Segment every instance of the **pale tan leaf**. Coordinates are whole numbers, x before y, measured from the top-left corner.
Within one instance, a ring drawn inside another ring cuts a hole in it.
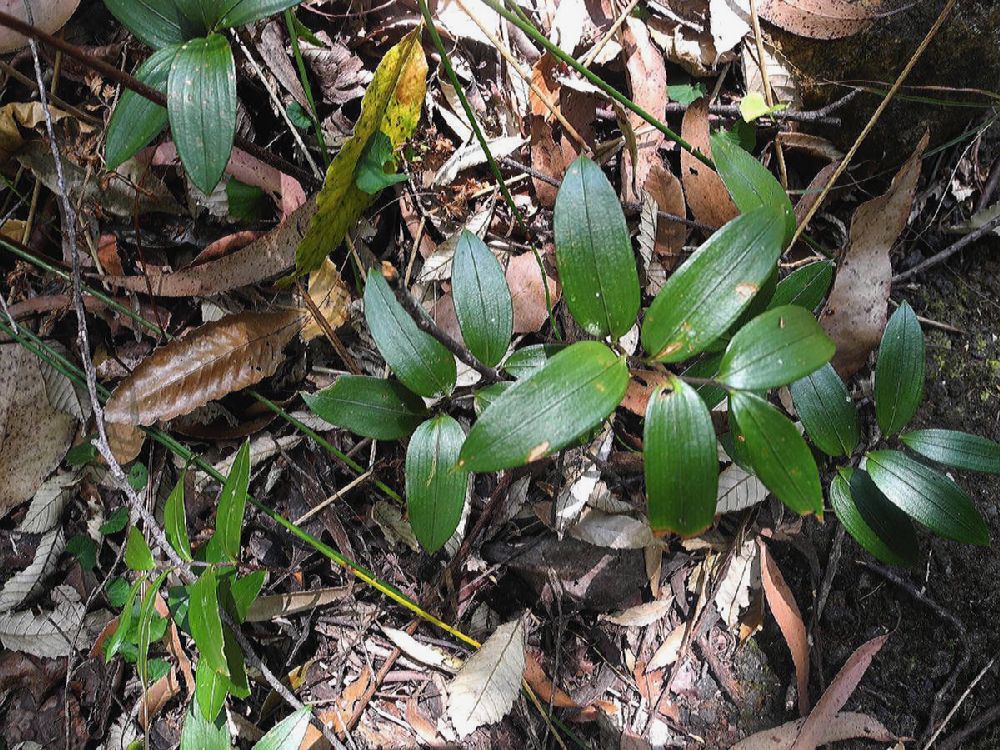
[[[865,714],[850,712],[842,712],[834,716],[824,727],[819,743],[820,745],[858,738],[882,742],[893,741],[896,737],[877,720]],[[787,723],[773,729],[765,730],[748,737],[733,746],[731,750],[790,750],[806,719],[798,719]]]
[[[252,466],[257,466],[276,455],[296,447],[305,438],[300,432],[276,438],[269,434],[263,434],[253,439],[250,445],[250,458]],[[228,476],[238,455],[238,451],[233,451],[230,455],[215,464],[213,468],[222,475]],[[215,481],[212,476],[206,473],[199,472],[195,480],[195,485],[198,491],[202,491],[209,485]]]
[[[651,672],[668,666],[674,663],[679,656],[685,632],[686,626],[682,623],[671,630],[671,631],[653,654],[646,666],[646,672]]]
[[[752,506],[763,501],[767,497],[768,491],[761,481],[754,475],[747,472],[736,464],[732,464],[720,473],[719,480],[716,513],[723,513],[735,512]]]
[[[79,630],[86,612],[77,592],[70,586],[57,586],[52,593],[54,609],[36,615],[30,611],[18,611],[0,615],[0,641],[7,649],[26,653],[43,658],[55,658],[69,656],[74,650],[73,638]],[[82,633],[81,639],[75,644],[76,648],[86,648],[86,634]]]
[[[35,26],[48,33],[53,33],[62,27],[69,19],[78,6],[81,0],[30,0],[31,18]],[[17,50],[27,45],[27,38],[7,28],[3,28],[0,32],[0,54]],[[27,21],[28,17],[24,0],[6,0],[0,7],[5,12],[11,14],[21,20]]]
[[[481,726],[498,722],[509,713],[519,692],[525,667],[524,630],[520,619],[500,626],[478,651],[472,655],[448,686],[447,712],[460,738],[464,738]]]
[[[745,542],[733,556],[729,564],[724,577],[720,582],[715,597],[715,604],[723,620],[730,629],[735,628],[743,611],[749,606],[751,588],[760,576],[760,564],[755,543],[752,539]]]
[[[632,101],[659,120],[665,118],[667,99],[667,76],[663,57],[654,46],[645,23],[639,19],[629,16],[622,28],[625,43],[626,65]],[[623,153],[622,164],[623,199],[628,202],[639,202],[641,191],[653,166],[662,164],[658,150],[665,137],[657,130],[648,128],[646,133],[637,132],[645,125],[645,121],[630,111],[626,116],[628,125],[636,135],[636,154],[635,159],[627,148]]]
[[[887,192],[862,204],[856,211],[851,223],[849,246],[845,257],[838,270],[830,296],[820,318],[822,325],[838,347],[832,363],[842,377],[849,377],[863,366],[873,348],[878,344],[887,321],[887,302],[890,291],[892,273],[889,256],[893,245],[907,224],[921,167],[921,159],[930,135],[925,133],[915,151],[895,176]]]
[[[824,743],[823,738],[827,731],[827,727],[852,694],[873,660],[888,638],[888,634],[871,639],[858,648],[848,659],[828,687],[804,722],[793,745],[791,750],[812,750]]]
[[[308,295],[327,323],[334,332],[348,320],[348,309],[351,299],[350,291],[344,283],[331,258],[326,258],[320,268],[310,274],[308,284]],[[300,334],[303,341],[307,342],[324,334],[323,326],[310,313]]]
[[[739,213],[719,175],[714,171],[685,150],[681,150],[681,180],[684,187],[687,202],[696,220],[711,227],[719,227],[736,217]],[[682,121],[681,136],[702,153],[710,156],[708,105],[707,99],[703,97],[689,106]]]
[[[11,509],[33,497],[48,475],[56,468],[68,449],[78,424],[76,417],[52,405],[49,398],[50,386],[46,383],[56,377],[65,381],[64,376],[53,373],[52,368],[19,344],[0,344],[0,478],[0,518],[4,517]]]
[[[801,108],[802,102],[800,88],[793,68],[786,58],[770,45],[764,42],[764,57],[769,81],[776,103],[783,103],[794,109]],[[741,60],[747,92],[765,95],[764,81],[758,58],[758,51],[755,44],[745,44],[742,48]]]
[[[349,587],[335,587],[281,594],[261,596],[254,600],[247,611],[246,622],[263,622],[327,606],[332,603],[345,598],[350,592]]]
[[[487,162],[487,157],[478,140],[473,140],[457,150],[439,170],[435,176],[432,184],[437,186],[448,185],[463,171],[470,168]],[[489,150],[496,160],[510,155],[524,144],[524,139],[519,136],[501,136],[488,142]]]
[[[462,659],[438,647],[422,643],[405,631],[387,627],[382,627],[383,631],[395,647],[411,659],[431,667],[455,671],[459,670],[463,663]]]
[[[43,483],[32,498],[31,502],[21,522],[18,527],[18,531],[23,533],[38,534],[44,533],[55,527],[59,522],[66,504],[73,494],[79,473],[75,471],[57,473]]]
[[[632,627],[645,627],[663,618],[670,610],[673,604],[673,596],[669,594],[666,598],[640,604],[625,610],[601,616],[600,618],[619,626]]]
[[[709,0],[710,28],[715,50],[718,56],[735,48],[750,31],[750,5],[749,0]]]
[[[865,29],[876,16],[882,4],[881,0],[762,0],[758,8],[761,18],[799,36],[821,39],[834,39],[853,35]]]
[[[556,497],[554,511],[557,533],[561,538],[568,526],[576,522],[588,502],[601,490],[606,490],[606,486],[601,480],[602,472],[591,456],[596,456],[601,461],[605,461],[610,453],[613,436],[613,431],[609,428],[588,446],[572,449],[565,452],[562,466],[565,482]]]
[[[626,515],[612,515],[593,509],[588,509],[577,522],[568,529],[569,536],[595,546],[616,549],[641,549],[654,543],[654,539],[647,523]]]
[[[762,541],[758,540],[760,550],[762,582],[768,605],[777,622],[790,651],[796,672],[799,710],[804,717],[809,711],[808,683],[809,679],[809,646],[805,626],[800,612],[793,595],[776,564]]]
[[[108,421],[122,424],[147,426],[183,415],[235,391],[252,386],[274,373],[282,359],[282,349],[296,334],[302,324],[302,314],[298,310],[269,313],[244,312],[196,328],[186,337],[157,348],[116,388],[107,404],[105,414]]]
[[[21,604],[44,578],[51,574],[66,544],[65,537],[61,528],[56,527],[48,531],[39,542],[32,562],[24,569],[11,576],[0,590],[0,612],[6,612]]]

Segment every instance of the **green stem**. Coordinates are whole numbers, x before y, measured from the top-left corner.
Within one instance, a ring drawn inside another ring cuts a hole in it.
[[[713,161],[698,149],[693,146],[670,128],[631,100],[545,37],[525,15],[512,12],[496,0],[479,0],[514,25],[555,57],[581,75],[621,105],[644,120],[709,167],[715,168]]]
[[[296,63],[299,76],[312,117],[316,136],[320,146],[325,166],[329,167],[331,160],[322,130],[317,108],[300,48],[298,34],[296,30],[296,22],[291,9],[286,9],[284,15],[293,53]]]

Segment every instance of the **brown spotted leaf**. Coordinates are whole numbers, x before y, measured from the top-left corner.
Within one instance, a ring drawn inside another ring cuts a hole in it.
[[[832,717],[825,725],[820,737],[821,745],[857,738],[866,739],[879,742],[888,742],[897,738],[877,720],[863,713],[841,712]],[[762,731],[750,736],[733,746],[731,750],[789,750],[807,719],[798,719],[781,725],[775,728]]]
[[[833,39],[853,35],[865,29],[876,16],[882,4],[881,0],[763,0],[759,7],[760,17],[796,35],[820,39]]]
[[[303,314],[299,310],[267,313],[244,312],[228,316],[195,329],[187,336],[157,348],[115,389],[106,407],[105,416],[112,423],[147,426],[183,415],[235,391],[252,386],[274,373],[282,359],[282,349],[298,332],[303,322]]]

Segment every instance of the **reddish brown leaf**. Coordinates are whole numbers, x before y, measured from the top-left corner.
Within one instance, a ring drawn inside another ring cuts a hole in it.
[[[761,555],[762,583],[768,605],[777,622],[791,653],[796,672],[799,710],[802,716],[808,715],[809,709],[808,683],[809,677],[809,646],[805,626],[794,598],[779,569],[762,541],[758,539]]]
[[[660,372],[645,370],[634,370],[626,391],[626,395],[620,405],[642,418],[645,414],[648,402],[654,390],[660,385],[668,381],[668,376]]]
[[[282,359],[282,349],[300,329],[303,319],[301,311],[284,311],[271,313],[239,313],[199,327],[183,338],[159,347],[134,370],[113,392],[104,413],[110,423],[146,426],[189,413],[195,409],[230,393],[253,385],[274,373]]]
[[[836,161],[825,166],[815,175],[795,205],[794,210],[797,225],[801,224],[810,210],[821,194],[825,186],[839,167],[840,162]]]
[[[850,712],[835,714],[825,725],[819,743],[822,745],[857,738],[881,742],[889,742],[897,738],[877,720],[865,714]],[[731,750],[789,750],[807,719],[800,719],[783,724],[773,729],[765,730],[750,736],[733,746]]]
[[[567,166],[563,149],[554,140],[552,125],[541,116],[531,115],[530,142],[533,168],[557,182],[561,182]],[[546,181],[533,176],[532,179],[538,200],[544,207],[553,208],[558,191],[558,187]]]
[[[627,57],[626,66],[633,101],[660,121],[665,118],[667,99],[667,80],[664,59],[652,43],[646,25],[638,18],[628,17],[623,28],[623,32]],[[623,198],[629,202],[640,202],[638,193],[654,165],[663,166],[658,150],[665,137],[657,130],[646,128],[649,132],[636,136],[637,158],[634,164],[628,150],[624,150],[622,163],[623,177]],[[645,125],[645,120],[630,112],[627,117],[633,131],[637,131]]]
[[[739,211],[733,203],[725,186],[718,174],[686,151],[681,150],[681,180],[683,184],[687,201],[695,218],[701,223],[714,227],[721,226],[738,215]],[[681,134],[683,138],[706,155],[710,155],[708,101],[703,97],[689,106],[683,119]]]
[[[763,0],[759,6],[759,15],[768,21],[788,31],[801,36],[822,39],[831,39],[845,37],[858,33],[868,26],[875,17],[882,3],[878,0],[872,3],[842,0]]]
[[[528,252],[510,259],[506,273],[506,277],[512,296],[515,333],[537,332],[548,319],[545,290],[541,270],[534,253]],[[557,281],[550,274],[546,273],[550,302],[553,307],[561,297],[561,290]]]
[[[687,210],[682,187],[678,178],[658,163],[652,166],[645,180],[644,189],[655,200],[658,210],[682,218],[686,217]],[[676,264],[681,250],[688,235],[687,225],[660,217],[657,222],[654,250],[661,263],[670,271]]]
[[[817,746],[825,743],[824,738],[832,721],[854,691],[876,655],[888,638],[888,634],[870,640],[857,649],[848,659],[817,703],[813,711],[804,722],[793,745],[791,750],[814,750]]]
[[[929,140],[926,132],[916,150],[895,176],[887,192],[861,205],[855,212],[851,225],[849,246],[837,274],[830,296],[821,316],[821,323],[838,347],[832,363],[842,377],[849,377],[863,366],[873,348],[878,344],[887,321],[887,302],[890,291],[892,271],[889,256],[891,248],[907,224],[921,167],[921,158]]]

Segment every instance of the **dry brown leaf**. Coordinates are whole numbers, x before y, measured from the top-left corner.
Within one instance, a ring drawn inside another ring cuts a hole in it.
[[[646,178],[643,188],[655,200],[658,210],[682,218],[686,217],[687,210],[682,187],[679,179],[658,162],[652,166]],[[671,270],[677,263],[688,234],[688,227],[680,222],[670,221],[659,217],[656,226],[654,250],[658,258],[667,270]]]
[[[877,720],[865,714],[850,712],[844,712],[835,715],[826,723],[819,741],[820,745],[858,738],[881,742],[893,741],[896,737]],[[787,723],[773,729],[765,730],[748,737],[733,746],[730,750],[789,750],[807,719],[799,719]]]
[[[254,600],[247,611],[246,622],[262,622],[326,606],[335,601],[341,600],[350,593],[350,587],[325,588],[281,594],[261,596]]]
[[[865,29],[876,16],[882,4],[881,0],[863,0],[851,2],[847,0],[762,0],[758,10],[760,17],[796,35],[820,39],[834,39],[853,35]]]
[[[844,154],[829,140],[820,136],[800,132],[786,131],[778,134],[777,138],[783,146],[790,150],[800,151],[808,155],[833,162],[837,162],[843,158]]]
[[[53,33],[62,27],[69,19],[79,5],[80,0],[30,0],[31,18],[35,26],[48,33]],[[0,32],[0,54],[14,51],[28,45],[27,39],[22,35],[4,27]],[[6,0],[0,3],[0,10],[12,15],[23,21],[29,20],[24,0]]]
[[[662,669],[674,663],[679,656],[687,626],[683,623],[674,627],[650,658],[644,669],[647,673]]]
[[[667,99],[667,75],[663,57],[654,46],[645,23],[638,18],[628,17],[622,29],[625,42],[626,67],[633,102],[661,121],[665,118]],[[641,200],[639,193],[654,165],[662,166],[659,148],[665,138],[658,130],[646,128],[648,132],[636,135],[637,157],[634,162],[627,150],[623,152],[622,167],[623,199],[628,202],[637,202]],[[642,118],[630,112],[627,119],[633,131],[639,131],[646,123]]]
[[[791,750],[813,750],[824,742],[826,728],[853,693],[874,658],[888,638],[888,634],[867,641],[850,656],[828,687],[804,722],[793,745]]]
[[[345,686],[343,690],[336,700],[332,708],[317,713],[317,718],[336,732],[341,735],[346,731],[346,723],[353,713],[358,703],[366,693],[371,683],[372,677],[372,670],[366,665],[357,679]],[[310,724],[300,746],[300,750],[309,750],[328,747],[325,739],[316,727]]]
[[[681,178],[687,201],[695,218],[701,223],[717,228],[736,217],[739,213],[719,175],[685,150],[681,150]],[[711,157],[709,137],[709,112],[707,99],[702,98],[690,105],[683,118],[681,136],[693,146]]]
[[[638,416],[644,417],[649,399],[656,388],[660,385],[667,382],[668,378],[666,374],[654,371],[642,370],[634,370],[621,405]]]
[[[181,688],[175,668],[171,667],[168,673],[157,681],[146,690],[145,697],[145,705],[140,708],[138,718],[140,724],[145,729],[148,721],[153,721],[162,708],[174,697],[181,693]]]
[[[351,299],[350,291],[344,283],[331,258],[326,258],[320,268],[310,274],[308,284],[308,295],[334,332],[347,321],[349,304]],[[307,342],[324,334],[323,328],[311,313],[301,331],[301,339]]]
[[[809,679],[809,645],[804,623],[792,593],[764,543],[758,539],[761,559],[761,575],[763,587],[768,605],[777,622],[790,651],[795,668],[797,681],[798,700],[800,715],[808,715],[809,707],[808,683]]]
[[[532,82],[537,90],[541,92],[547,97],[548,101],[558,108],[561,90],[561,85],[555,75],[557,61],[550,53],[546,52],[536,61],[531,70]],[[547,120],[551,119],[553,115],[549,108],[535,92],[535,90],[529,89],[529,101],[532,115],[541,117]]]
[[[45,111],[39,102],[8,103],[0,108],[0,165],[4,163],[24,145],[25,139],[20,129],[33,130],[45,121]],[[53,124],[69,117],[68,113],[50,106],[49,111]],[[14,239],[21,240],[20,235]]]
[[[514,327],[514,333],[528,333],[538,331],[548,319],[548,310],[546,303],[545,286],[542,279],[542,273],[535,255],[531,251],[510,259],[506,272],[506,279],[512,295]],[[550,275],[546,273],[550,304],[554,307],[561,295],[561,289],[557,281]]]
[[[796,203],[794,209],[797,225],[801,224],[810,210],[821,194],[825,186],[841,164],[837,161],[827,165],[816,174]]]
[[[587,706],[581,706],[567,693],[554,685],[540,665],[537,656],[530,650],[526,650],[524,680],[529,685],[543,704],[561,708],[577,710],[577,713],[571,715],[571,719],[578,722],[584,722],[596,720],[599,712],[599,708],[605,705],[603,701],[596,701],[592,704]]]
[[[802,105],[800,89],[792,66],[782,54],[769,44],[764,43],[764,58],[770,86],[776,102],[786,104],[793,109],[799,109]],[[758,51],[755,44],[745,44],[742,48],[741,59],[747,93],[753,92],[765,95],[764,81],[758,58]]]
[[[426,746],[433,747],[443,744],[435,724],[419,707],[418,694],[414,693],[407,699],[404,718],[409,727],[415,731],[419,738]]]
[[[156,349],[114,391],[106,406],[105,414],[107,421],[120,424],[147,426],[183,415],[235,391],[252,386],[274,373],[282,359],[282,348],[295,336],[302,322],[301,311],[282,311],[270,313],[244,312],[201,326],[182,339],[178,339]]]
[[[18,343],[0,344],[0,519],[13,508],[31,498],[49,475],[59,464],[69,447],[77,428],[78,418],[68,411],[70,405],[65,397],[75,395],[72,384]]]
[[[832,363],[842,377],[846,378],[858,371],[865,363],[869,354],[879,341],[887,321],[887,302],[890,291],[892,273],[889,255],[893,245],[907,224],[921,168],[921,158],[928,142],[929,136],[926,132],[915,151],[895,176],[887,192],[861,205],[856,211],[851,223],[849,246],[839,269],[827,303],[820,317],[823,327],[838,347]]]
[[[556,181],[561,182],[567,168],[567,164],[563,150],[554,140],[552,125],[540,116],[532,115],[530,125],[530,145],[532,160],[532,167],[536,170]],[[558,187],[545,180],[533,176],[532,180],[539,203],[546,208],[553,208],[558,192]]]

